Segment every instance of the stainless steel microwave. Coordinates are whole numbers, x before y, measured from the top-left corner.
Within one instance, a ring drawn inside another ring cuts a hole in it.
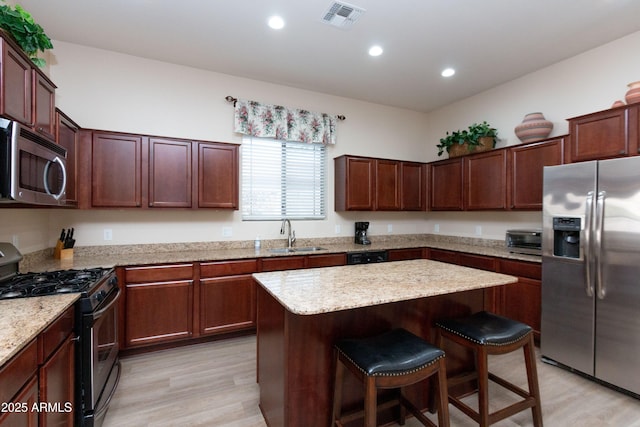
[[[66,151],[63,147],[36,134],[16,121],[0,118],[0,202],[17,202],[29,204],[50,205],[60,205],[65,202],[66,174]]]

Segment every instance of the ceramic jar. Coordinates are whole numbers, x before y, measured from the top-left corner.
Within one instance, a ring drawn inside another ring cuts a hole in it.
[[[523,120],[523,122],[515,127],[515,135],[524,143],[533,142],[546,139],[553,129],[553,122],[546,120],[543,114],[539,112],[526,114]]]
[[[629,84],[628,83],[629,90],[626,92],[625,97],[627,104],[631,104],[633,103],[640,102],[640,81],[636,81]]]

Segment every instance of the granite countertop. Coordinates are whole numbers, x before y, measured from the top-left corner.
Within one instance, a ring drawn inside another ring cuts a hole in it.
[[[66,294],[25,298],[20,298],[0,301],[0,347],[0,367],[36,337],[79,298],[78,292],[72,294]]]
[[[20,272],[48,271],[102,267],[128,266],[184,262],[215,261],[267,257],[284,257],[338,253],[427,247],[516,260],[540,263],[542,258],[538,256],[510,253],[501,241],[439,236],[422,235],[407,237],[403,236],[393,239],[374,238],[374,243],[364,246],[349,242],[320,239],[310,239],[298,242],[295,247],[317,246],[324,249],[311,252],[273,253],[269,249],[275,247],[284,247],[284,245],[275,246],[279,241],[271,242],[271,246],[263,245],[262,249],[256,250],[248,242],[232,243],[224,242],[109,246],[77,248],[75,258],[68,260],[56,260],[48,253],[33,259],[25,259],[20,264]]]
[[[518,282],[516,277],[428,260],[416,260],[299,270],[292,270],[252,274],[255,279],[290,312],[301,315],[311,315],[434,296],[513,283]]]

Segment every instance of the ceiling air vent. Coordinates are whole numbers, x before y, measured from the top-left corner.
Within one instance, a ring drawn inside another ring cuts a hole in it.
[[[333,2],[322,17],[321,21],[325,23],[339,28],[346,29],[350,28],[355,22],[366,11],[363,8],[345,3],[341,2]]]

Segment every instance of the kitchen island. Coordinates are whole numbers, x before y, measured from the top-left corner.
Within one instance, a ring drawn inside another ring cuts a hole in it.
[[[342,338],[370,336],[400,326],[433,343],[433,325],[438,319],[466,315],[484,309],[492,309],[492,288],[517,282],[516,277],[422,259],[395,262],[261,273],[253,274],[258,283],[257,332],[257,367],[260,390],[260,408],[269,426],[325,426],[330,424],[333,383],[333,343]],[[343,401],[347,409],[362,404],[362,387],[350,377],[346,379]],[[472,362],[468,356],[453,349],[447,351],[447,369],[451,374]],[[424,408],[428,405],[428,385],[421,383],[413,387],[409,394]]]

